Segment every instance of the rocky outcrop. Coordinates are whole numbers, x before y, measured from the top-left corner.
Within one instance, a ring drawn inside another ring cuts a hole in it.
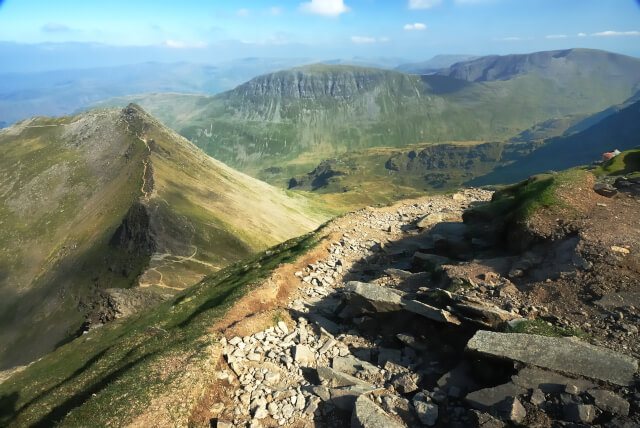
[[[583,376],[620,385],[630,385],[633,381],[638,369],[638,362],[634,359],[603,348],[597,347],[577,340],[549,337],[527,334],[509,334],[484,331],[478,331],[466,346],[469,350],[483,355],[507,359],[575,375]]]

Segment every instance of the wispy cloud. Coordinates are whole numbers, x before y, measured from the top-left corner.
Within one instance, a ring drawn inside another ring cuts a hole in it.
[[[63,24],[51,22],[46,24],[40,29],[45,32],[64,32],[72,30],[67,26]]]
[[[522,38],[514,36],[508,36],[510,37],[505,37],[497,39],[497,40],[504,41],[518,41],[522,40]]]
[[[586,33],[582,32],[581,32],[576,35],[579,37],[586,37],[587,35]]]
[[[591,34],[594,36],[605,36],[603,37],[610,36],[640,36],[640,31],[613,31],[609,30],[607,31],[599,32]]]
[[[359,36],[351,36],[351,41],[356,44],[364,44],[381,43],[388,42],[390,38],[386,37],[382,37],[376,38],[377,37]]]
[[[199,49],[207,47],[207,43],[202,41],[191,43],[181,41],[171,40],[165,40],[165,46],[170,48],[177,49]]]
[[[304,13],[316,14],[331,17],[336,17],[351,10],[351,8],[344,4],[344,0],[312,0],[309,2],[301,3],[300,8]]]
[[[407,24],[402,27],[406,30],[426,30],[427,28],[427,26],[423,23],[416,23],[412,24]]]
[[[271,15],[278,16],[282,14],[282,8],[278,7],[271,7],[270,9],[269,7],[268,13]]]
[[[250,12],[248,9],[244,8],[243,8],[236,11],[236,14],[241,17],[245,17],[249,16]]]
[[[443,0],[409,0],[408,8],[411,9],[428,9],[441,4]]]
[[[547,39],[560,39],[567,38],[568,36],[564,34],[551,34],[553,35],[548,35],[544,37]]]

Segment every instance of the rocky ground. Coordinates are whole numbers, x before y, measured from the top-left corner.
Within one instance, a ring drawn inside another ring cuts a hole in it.
[[[549,233],[549,218],[532,222],[531,228],[544,238],[518,251],[502,252],[486,240],[471,237],[461,220],[464,209],[489,201],[492,192],[468,188],[456,194],[401,203],[389,208],[367,208],[335,220],[327,227],[328,240],[309,263],[287,273],[296,285],[269,312],[254,313],[247,304],[231,323],[216,327],[222,334],[223,356],[214,386],[198,405],[191,423],[218,426],[321,426],[338,427],[467,426],[498,427],[507,425],[632,427],[640,425],[640,400],[637,372],[640,285],[638,271],[639,236],[637,217],[640,200],[626,194],[609,199],[586,187],[567,195],[585,210],[571,223],[558,226],[571,233]],[[265,313],[273,319],[270,327],[263,329]]]

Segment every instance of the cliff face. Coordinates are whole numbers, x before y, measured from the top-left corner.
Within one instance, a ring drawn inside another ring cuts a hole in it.
[[[379,70],[356,67],[335,67],[318,65],[287,70],[258,77],[242,85],[230,92],[229,96],[282,98],[303,99],[314,99],[324,97],[330,97],[336,99],[347,99],[371,90],[387,80],[389,76],[397,73]]]

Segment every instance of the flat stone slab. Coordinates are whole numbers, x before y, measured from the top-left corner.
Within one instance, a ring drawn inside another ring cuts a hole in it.
[[[434,321],[444,323],[456,325],[460,325],[461,321],[456,316],[445,310],[437,308],[415,300],[409,300],[403,299],[402,301],[404,309],[408,311],[424,317]]]
[[[364,381],[350,375],[346,374],[325,366],[321,366],[317,368],[317,373],[320,380],[327,386],[335,388],[338,387],[357,386],[367,391],[372,391],[376,389],[376,387]]]
[[[402,309],[401,296],[390,289],[373,284],[352,281],[347,284],[344,290],[350,297],[349,301],[351,306],[355,306],[358,308],[367,312],[390,312],[397,311]]]
[[[638,363],[635,359],[604,348],[598,347],[574,339],[548,337],[536,335],[509,333],[499,333],[480,330],[471,339],[467,345],[467,349],[487,356],[512,360],[569,374],[577,375],[625,386],[631,384],[638,369]]]
[[[356,400],[352,415],[351,424],[351,428],[401,428],[405,426],[397,422],[389,415],[380,408],[372,401],[364,395],[362,395]]]
[[[593,383],[584,379],[572,379],[557,373],[548,371],[533,367],[525,367],[512,377],[512,382],[521,387],[530,390],[539,389],[545,393],[559,393],[564,391],[566,386],[570,384],[576,386],[581,393],[597,386]]]

